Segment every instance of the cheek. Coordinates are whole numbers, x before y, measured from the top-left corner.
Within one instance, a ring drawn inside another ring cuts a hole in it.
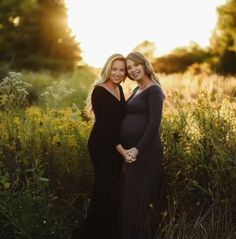
[[[140,69],[140,73],[143,75],[145,75],[146,74],[144,70],[145,69]]]
[[[127,70],[127,74],[130,75],[131,74],[131,70]]]

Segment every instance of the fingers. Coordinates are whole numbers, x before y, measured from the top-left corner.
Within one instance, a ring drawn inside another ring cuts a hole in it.
[[[136,156],[135,158],[131,151],[127,150],[126,153],[125,161],[128,163],[132,163],[132,162],[136,161]]]

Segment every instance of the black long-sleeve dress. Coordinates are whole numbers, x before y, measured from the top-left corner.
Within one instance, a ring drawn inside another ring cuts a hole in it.
[[[161,88],[156,85],[152,85],[137,95],[133,94],[127,101],[126,106],[125,116],[122,122],[121,129],[121,138],[123,146],[128,149],[128,148],[135,147],[140,151],[136,161],[130,164],[125,162],[125,172],[122,184],[121,206],[120,213],[120,239],[153,239],[153,231],[152,226],[154,214],[152,208],[158,200],[158,190],[160,179],[161,167],[161,163],[163,156],[163,150],[160,135],[160,128],[163,104],[163,94]]]
[[[122,88],[119,84],[120,96],[120,101],[102,86],[96,86],[91,94],[92,107],[95,114],[95,121],[88,142],[88,147],[94,170],[94,187],[90,210],[86,221],[79,235],[78,239],[90,238],[92,239],[96,238],[111,239],[117,238],[118,212],[119,186],[122,167],[122,158],[116,150],[115,146],[120,144],[120,125],[124,114],[125,100]]]

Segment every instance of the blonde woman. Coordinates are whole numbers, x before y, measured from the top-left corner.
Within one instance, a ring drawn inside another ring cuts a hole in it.
[[[93,238],[113,239],[117,238],[118,210],[119,188],[120,176],[122,168],[122,163],[123,159],[121,155],[125,156],[126,152],[120,144],[120,125],[124,114],[125,100],[123,91],[120,84],[126,77],[125,57],[120,54],[113,54],[108,59],[102,69],[100,79],[92,87],[88,102],[91,107],[95,117],[95,122],[88,140],[88,147],[94,170],[94,186],[90,209],[88,216],[78,234],[76,238],[80,239],[89,238]]]
[[[164,96],[157,77],[150,62],[139,52],[131,52],[126,58],[126,66],[128,77],[132,80],[136,82],[138,86],[134,90],[132,94],[128,99],[126,103],[125,115],[122,121],[121,130],[121,141],[123,146],[131,157],[125,159],[125,175],[122,183],[122,187],[120,211],[120,239],[154,239],[154,232],[152,226],[153,222],[153,208],[158,200],[158,185],[160,181],[161,167],[161,163],[163,156],[163,150],[160,135],[160,129],[162,114]]]

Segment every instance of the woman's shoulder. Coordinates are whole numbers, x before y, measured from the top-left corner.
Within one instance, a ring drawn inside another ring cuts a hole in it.
[[[104,92],[102,91],[106,90],[105,87],[100,84],[95,86],[94,87],[92,91],[93,93],[98,92]]]
[[[151,94],[156,94],[160,95],[161,94],[163,98],[164,96],[164,94],[162,89],[161,86],[160,86],[156,84],[155,84],[151,86],[150,86],[148,90],[150,93]]]
[[[106,96],[105,92],[106,90],[103,86],[99,85],[96,85],[92,90],[92,97],[100,97],[98,98],[105,97]]]
[[[162,91],[161,87],[159,86],[161,85],[155,84],[151,85],[149,88],[151,89],[149,90],[158,91]]]
[[[108,91],[109,93],[109,89],[105,86],[107,85],[105,85],[102,83],[97,85],[93,88],[92,92],[93,90],[93,93],[98,93],[96,92],[101,93],[99,92],[103,93],[105,90],[105,92]],[[120,91],[124,92],[123,91],[123,87],[119,84],[118,86],[119,86]]]
[[[103,88],[105,87],[101,84],[96,85],[94,86],[93,90],[101,90],[99,89]]]

